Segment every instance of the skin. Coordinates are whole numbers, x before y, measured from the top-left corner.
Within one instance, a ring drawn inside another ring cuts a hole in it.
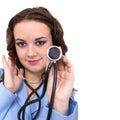
[[[46,50],[47,52],[48,47],[52,45],[52,38],[49,27],[43,23],[37,21],[31,20],[25,20],[18,23],[16,24],[14,28],[15,46],[18,58],[21,63],[24,67],[26,69],[20,69],[17,75],[17,72],[16,67],[9,58],[6,60],[5,56],[2,57],[4,69],[5,69],[4,84],[7,89],[14,93],[20,88],[22,82],[22,78],[21,74],[25,73],[25,78],[29,81],[40,81],[42,73],[44,72],[49,62],[49,61],[46,55]],[[69,99],[73,88],[74,78],[74,72],[73,67],[71,63],[67,58],[66,56],[62,56],[57,65],[57,75],[58,81],[57,79],[56,93],[53,107],[54,109],[62,114],[66,115],[68,110]],[[49,77],[47,89],[47,93],[50,101],[52,87],[53,79],[53,71],[51,70]],[[34,88],[35,88],[39,85],[33,84],[30,85]],[[30,95],[31,90],[27,88],[28,95],[29,93]]]

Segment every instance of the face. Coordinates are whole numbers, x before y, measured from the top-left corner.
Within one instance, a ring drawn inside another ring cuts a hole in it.
[[[31,20],[27,20],[16,24],[14,28],[15,46],[18,58],[21,63],[25,68],[25,71],[34,72],[43,72],[45,70],[46,64],[47,62],[48,64],[48,59],[46,55],[47,50],[52,44],[52,38],[49,27],[45,24],[37,21]]]

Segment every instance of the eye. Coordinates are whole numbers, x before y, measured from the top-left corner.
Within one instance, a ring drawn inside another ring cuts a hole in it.
[[[47,41],[38,40],[40,41],[36,41],[35,43],[37,46],[41,46],[45,44],[46,42]]]
[[[27,44],[24,42],[16,42],[17,46],[21,47],[25,47]]]

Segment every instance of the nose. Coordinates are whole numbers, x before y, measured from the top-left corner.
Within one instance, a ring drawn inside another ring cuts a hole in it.
[[[29,47],[28,45],[27,56],[31,58],[35,57],[37,53],[35,47],[32,45],[30,45]]]

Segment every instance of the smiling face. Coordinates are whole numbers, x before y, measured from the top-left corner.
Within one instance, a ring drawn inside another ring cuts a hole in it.
[[[48,63],[48,59],[46,55],[46,54],[48,47],[50,47],[53,43],[52,44],[52,39],[51,32],[48,26],[45,24],[44,23],[32,20],[25,20],[18,23],[16,24],[14,28],[14,32],[15,44],[16,52],[19,60],[24,67],[25,68],[25,72],[34,72],[39,73],[44,71],[46,66],[47,61]]]

